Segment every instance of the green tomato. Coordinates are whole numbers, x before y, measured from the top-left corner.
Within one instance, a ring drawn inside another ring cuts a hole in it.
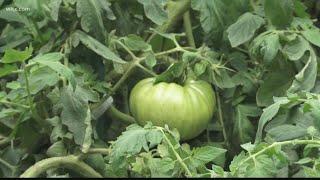
[[[155,125],[164,127],[165,123],[171,128],[176,128],[179,132],[182,140],[186,140],[191,139],[199,135],[207,126],[212,117],[215,110],[215,95],[211,85],[204,81],[189,80],[182,86],[175,83],[170,83],[162,82],[154,84],[155,78],[146,78],[137,83],[131,92],[129,101],[130,105],[130,110],[137,122],[141,125],[145,125],[149,120]]]

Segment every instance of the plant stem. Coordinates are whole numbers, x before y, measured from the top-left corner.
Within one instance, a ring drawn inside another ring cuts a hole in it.
[[[181,0],[179,1],[169,1],[168,5],[168,9],[167,7],[169,13],[168,14],[169,17],[167,21],[162,25],[157,27],[157,30],[164,33],[169,31],[176,25],[178,20],[182,17],[184,13],[190,9],[191,0]],[[151,41],[156,34],[157,33],[152,33],[148,38],[146,41],[148,43]]]
[[[16,103],[7,101],[5,100],[1,100],[0,103],[7,104],[8,105],[15,106],[27,109],[31,108],[30,107],[26,105]]]
[[[135,123],[135,119],[131,116],[124,113],[123,113],[116,108],[112,105],[111,105],[107,111],[107,113],[112,117],[110,118],[115,118],[121,121],[128,123]]]
[[[36,31],[36,35],[38,36],[42,44],[43,41],[44,43],[44,40],[41,33],[40,32],[39,26],[38,26],[37,22],[36,22],[32,19],[31,21],[34,26]]]
[[[133,52],[126,46],[120,41],[119,40],[115,40],[116,44],[117,43],[129,53],[132,58],[133,59],[137,59],[137,58]]]
[[[196,47],[194,39],[192,30],[192,26],[190,18],[190,12],[188,11],[186,11],[183,16],[184,24],[184,26],[187,37],[189,45],[194,48]]]
[[[122,84],[129,76],[131,72],[134,68],[135,66],[135,62],[131,62],[127,70],[122,76],[119,80],[111,89],[111,94],[113,94],[117,89],[118,91],[118,89]]]
[[[109,155],[110,154],[110,150],[106,148],[90,148],[87,153],[92,154],[100,154]]]
[[[36,112],[35,109],[31,95],[29,83],[27,68],[25,66],[24,68],[24,76],[26,85],[27,97],[31,113],[33,118],[41,124],[44,124],[41,122],[43,122],[42,120]],[[23,62],[24,67],[25,65]]]
[[[27,73],[27,69],[25,67],[24,70],[24,75],[26,86],[27,93],[29,105],[32,111],[33,104],[31,96],[31,94],[29,86],[29,82]]]
[[[154,77],[158,75],[156,74],[152,71],[148,69],[139,63],[136,65],[141,69],[149,74]]]
[[[218,115],[218,119],[221,125],[224,139],[226,146],[229,147],[229,142],[226,130],[224,123],[222,112],[221,102],[219,94],[216,88],[216,94],[215,92],[216,96],[217,103]]]
[[[15,171],[17,169],[15,168],[17,167],[13,166],[6,161],[4,159],[0,158],[0,164],[2,164],[8,168],[12,171]]]
[[[164,138],[172,150],[176,157],[178,161],[185,170],[187,174],[188,177],[192,177],[192,173],[191,172],[188,168],[187,166],[183,161],[179,154],[176,152],[174,147],[166,135],[162,128],[158,127],[158,128],[162,133]]]
[[[39,176],[46,171],[53,168],[60,168],[62,167],[73,170],[77,172],[86,177],[91,177],[102,178],[102,176],[87,164],[79,160],[76,156],[72,155],[68,155],[70,156],[58,157],[54,157],[45,159],[38,162],[25,171],[24,173],[19,176],[22,178],[26,178],[37,177]]]

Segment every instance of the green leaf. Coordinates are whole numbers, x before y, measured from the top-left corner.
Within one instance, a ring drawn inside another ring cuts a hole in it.
[[[241,171],[246,171],[247,169],[248,164],[246,163],[243,164],[242,162],[246,157],[247,159],[247,157],[244,151],[243,151],[237,155],[233,157],[233,159],[230,164],[229,167],[230,170],[232,175],[236,176],[238,171],[243,172]]]
[[[176,39],[175,36],[178,34],[170,33],[164,33],[157,30],[153,28],[150,28],[150,30],[163,37],[167,39],[169,39],[173,41],[177,40]]]
[[[62,58],[62,54],[60,53],[49,53],[47,54],[38,56],[32,59],[32,61],[40,64],[44,66],[46,66],[50,68],[61,75],[67,78],[71,84],[74,89],[76,86],[76,81],[73,72],[66,66],[65,66],[58,61]]]
[[[178,62],[169,66],[167,70],[161,74],[156,77],[154,84],[161,82],[172,82],[173,80],[174,79],[182,75],[183,72],[186,64],[183,62]]]
[[[236,142],[242,144],[248,142],[250,142],[251,141],[255,131],[255,129],[250,121],[248,117],[256,117],[260,115],[261,114],[261,110],[257,107],[252,105],[245,105],[239,104],[241,105],[237,105],[235,109],[235,114],[234,118],[235,120],[233,128],[233,137],[235,137],[234,139],[238,141]]]
[[[309,91],[313,88],[314,88],[317,76],[317,70],[318,65],[317,58],[314,51],[311,49],[309,49],[310,55],[310,56],[306,64],[305,65],[297,75],[296,75],[294,80],[291,86],[288,91],[292,93],[294,93],[300,91]]]
[[[293,73],[290,69],[291,68],[286,68],[288,69],[285,69],[269,73],[265,78],[264,82],[262,84],[259,88],[257,92],[256,97],[257,105],[260,106],[267,106],[273,103],[273,97],[281,97],[285,95],[286,95],[286,91],[288,90],[292,83],[294,74]]]
[[[295,61],[300,59],[305,53],[309,48],[309,45],[307,41],[301,36],[297,36],[297,38],[295,40],[288,43],[287,43],[283,49],[283,52],[287,55],[289,59]]]
[[[320,131],[320,100],[310,100],[306,103],[308,104],[312,107],[311,112],[313,114],[311,114],[314,119],[313,121],[314,123],[315,128],[319,131]]]
[[[231,88],[235,86],[235,84],[232,79],[228,73],[225,69],[221,69],[217,70],[218,72],[219,73],[213,72],[212,73],[212,77],[211,75],[212,82],[220,88]]]
[[[112,150],[110,159],[111,163],[121,164],[121,157],[123,157],[127,155],[133,155],[139,153],[142,149],[142,148],[146,151],[148,151],[152,144],[152,146],[153,146],[157,143],[159,143],[162,139],[162,133],[158,133],[159,130],[151,128],[148,128],[148,124],[144,127],[142,127],[136,124],[132,124],[126,128],[126,131],[122,133],[122,135],[118,137],[116,141],[112,145]],[[148,146],[149,141],[151,144],[149,145]]]
[[[5,64],[0,64],[0,77],[2,77],[10,74],[14,71],[18,70],[19,69],[15,66],[17,65]]]
[[[168,20],[168,16],[165,10],[164,9],[164,5],[166,4],[167,0],[138,0],[138,2],[142,4],[144,8],[145,13],[148,18],[158,25],[162,25],[164,22]]]
[[[62,54],[57,52],[52,52],[54,53],[48,53],[43,55],[39,55],[35,57],[30,60],[32,63],[32,61],[35,62],[39,62],[39,63],[43,61],[44,62],[50,61],[52,62],[56,62],[62,59],[63,57],[63,55]]]
[[[153,68],[157,63],[157,61],[153,53],[148,53],[148,55],[146,57],[145,62],[148,67]]]
[[[31,57],[33,50],[32,46],[28,47],[25,47],[27,48],[23,51],[21,51],[13,49],[8,49],[6,50],[4,55],[2,59],[1,60],[2,63],[9,63],[22,62],[26,60],[30,57]]]
[[[29,79],[29,86],[31,94],[35,94],[37,93],[46,87],[49,86],[49,87],[54,85],[59,81],[59,77],[57,73],[53,70],[45,66],[43,67],[41,67],[31,72]]]
[[[200,15],[200,23],[202,28],[207,35],[210,40],[214,43],[220,47],[220,43],[216,43],[221,41],[224,37],[224,33],[227,27],[231,24],[235,22],[239,16],[248,10],[249,6],[249,1],[245,0],[236,1],[232,0],[191,0],[191,8],[197,11],[199,11]]]
[[[279,40],[279,35],[277,34],[273,34],[273,33],[265,37],[264,41],[264,45],[261,49],[262,52],[264,53],[263,60],[268,63],[272,61],[276,56],[281,47]]]
[[[320,173],[319,169],[309,168],[311,167],[302,166],[305,176],[306,177],[310,177],[308,178],[312,177],[316,178],[320,177]]]
[[[259,120],[258,129],[256,133],[256,137],[255,142],[256,143],[260,142],[262,137],[262,132],[264,127],[266,123],[273,119],[278,112],[281,106],[281,105],[286,104],[290,102],[287,98],[281,98],[283,99],[279,99],[278,101],[264,109],[263,108],[263,112]]]
[[[101,40],[105,40],[106,30],[103,23],[103,16],[102,18],[103,7],[106,7],[101,3],[108,3],[105,1],[106,2],[99,0],[77,0],[76,10],[77,14],[77,16],[81,18],[81,25],[82,29],[86,32],[93,32],[97,38],[100,38]],[[109,8],[108,9],[109,12],[112,12]]]
[[[205,63],[201,62],[197,63],[196,63],[194,67],[194,74],[195,72],[196,76],[199,76],[203,74],[206,70],[206,68],[207,68]]]
[[[80,95],[86,102],[99,102],[99,94],[88,87],[84,86],[77,86],[75,90],[75,93]]]
[[[175,166],[175,162],[172,159],[168,158],[152,158],[148,160],[148,164],[147,164],[150,169],[152,179],[153,178],[159,178],[168,177],[172,177],[172,170],[173,170]]]
[[[267,131],[269,136],[275,140],[276,141],[283,141],[287,140],[296,139],[305,136],[307,133],[307,129],[306,129],[302,127],[286,124],[285,124],[273,128]]]
[[[264,9],[266,17],[269,19],[272,24],[273,25],[280,28],[284,28],[288,26],[289,26],[292,21],[293,17],[293,4],[292,0],[280,0],[282,1],[276,0],[266,0],[268,1],[264,1]]]
[[[58,141],[58,142],[53,143],[48,149],[46,153],[49,157],[59,157],[67,155],[67,150],[64,145],[62,141]]]
[[[320,47],[320,32],[318,28],[311,28],[313,29],[309,29],[302,31],[302,35],[310,42],[316,46]]]
[[[255,163],[252,163],[251,166],[248,167],[248,171],[246,173],[246,177],[270,177],[274,176],[277,171],[277,166],[276,166],[274,161],[268,156],[263,154],[255,158]]]
[[[145,42],[142,38],[136,35],[132,34],[131,34],[121,39],[125,42],[124,43],[130,50],[135,51],[147,51],[151,50],[151,46]]]
[[[302,18],[310,18],[310,16],[307,12],[306,13],[307,9],[306,5],[302,2],[298,0],[293,0],[294,6],[294,10],[295,14],[298,14],[296,15]]]
[[[251,14],[251,13],[248,12],[239,17],[239,18],[235,23],[228,27],[227,31],[229,40],[231,44],[232,47],[236,47],[248,41],[253,37],[256,30],[264,24],[264,19],[256,15]]]
[[[200,147],[193,149],[192,154],[192,156],[193,160],[198,161],[199,165],[201,164],[205,164],[219,157],[224,156],[227,150],[225,149],[218,148],[213,146],[202,146],[204,147]]]
[[[306,164],[312,162],[312,159],[308,157],[304,158],[303,158],[296,162],[294,163],[297,164]]]
[[[62,2],[62,0],[50,0],[50,3],[48,5],[50,9],[50,14],[52,19],[57,22],[58,20],[60,6]]]
[[[61,119],[62,123],[66,125],[68,128],[73,134],[74,140],[76,144],[83,146],[84,152],[87,150],[91,143],[91,139],[92,131],[91,123],[90,110],[87,102],[84,101],[80,95],[72,91],[70,87],[66,87],[68,88],[64,88],[61,94],[61,98],[60,100],[62,104],[62,108]]]
[[[81,31],[76,31],[73,37],[74,38],[79,38],[79,39],[83,44],[96,53],[106,59],[119,63],[127,63],[124,61],[110,50],[109,48],[102,44],[100,42],[86,34]]]

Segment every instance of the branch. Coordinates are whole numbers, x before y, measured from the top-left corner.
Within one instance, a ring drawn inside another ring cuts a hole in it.
[[[163,135],[164,138],[172,150],[176,157],[178,161],[183,168],[185,170],[188,177],[192,177],[192,174],[188,167],[184,162],[180,156],[176,151],[175,148],[171,142],[168,138],[165,133],[161,127],[157,128],[160,130]]]
[[[91,177],[102,178],[102,176],[92,168],[85,163],[79,160],[76,156],[72,155],[68,155],[70,156],[58,157],[54,157],[45,159],[38,162],[25,171],[24,173],[20,175],[20,178],[26,178],[37,177],[39,176],[46,171],[53,168],[61,168],[61,167],[69,169],[77,172],[82,175],[86,177]]]
[[[114,118],[121,121],[128,123],[135,123],[135,119],[133,117],[126,114],[120,111],[112,105],[107,111],[107,114],[111,116],[111,118]]]
[[[190,18],[190,12],[188,11],[186,12],[185,12],[183,16],[184,24],[184,28],[187,36],[188,42],[191,47],[196,48],[196,47],[193,34],[191,21]]]

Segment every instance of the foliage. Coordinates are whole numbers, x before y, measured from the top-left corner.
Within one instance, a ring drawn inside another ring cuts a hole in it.
[[[0,177],[184,177],[320,177],[320,81],[319,58],[320,36],[319,23],[320,1],[313,0],[130,0],[0,0]],[[136,124],[129,107],[129,93],[136,83],[145,77],[155,77],[157,82],[170,82],[183,83],[187,77],[207,81],[216,91],[217,109],[206,130],[196,138],[183,142],[177,130],[167,126],[161,127],[149,123],[143,127]]]

